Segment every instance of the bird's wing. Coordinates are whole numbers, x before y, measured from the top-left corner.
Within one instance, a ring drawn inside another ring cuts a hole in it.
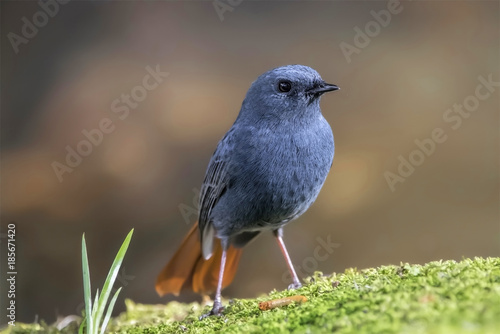
[[[199,225],[201,237],[202,251],[204,258],[207,259],[211,257],[213,248],[213,239],[215,235],[215,230],[210,220],[211,211],[215,206],[218,201],[223,195],[227,189],[228,179],[228,155],[226,151],[228,147],[228,139],[229,132],[219,143],[217,148],[212,157],[207,170],[204,181],[201,188],[199,207]]]

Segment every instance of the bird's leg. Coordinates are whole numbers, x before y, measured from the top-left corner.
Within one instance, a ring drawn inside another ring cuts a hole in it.
[[[283,255],[285,259],[293,280],[293,283],[288,286],[288,289],[294,289],[302,287],[302,285],[297,275],[286,248],[285,244],[283,240],[283,228],[281,227],[278,229],[273,231],[274,234],[277,240]]]
[[[229,241],[227,240],[220,239],[223,251],[222,252],[220,267],[217,287],[215,296],[213,306],[211,311],[201,316],[200,320],[212,315],[216,315],[218,316],[222,315],[223,308],[221,300],[221,293],[224,273],[226,261],[226,255]]]

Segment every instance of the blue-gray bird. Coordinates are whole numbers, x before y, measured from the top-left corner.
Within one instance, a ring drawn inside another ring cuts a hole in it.
[[[331,128],[320,111],[320,98],[323,93],[338,90],[338,86],[326,83],[314,69],[301,65],[289,65],[270,70],[257,78],[248,91],[236,120],[231,128],[220,141],[209,163],[200,194],[199,219],[185,238],[181,246],[160,274],[156,283],[156,290],[161,295],[172,293],[176,295],[186,288],[204,294],[216,291],[213,307],[209,315],[220,315],[223,310],[220,291],[233,280],[241,253],[241,248],[262,232],[273,231],[290,270],[293,282],[289,288],[296,288],[301,286],[283,241],[283,227],[306,211],[316,199],[331,167],[334,155],[334,140]]]

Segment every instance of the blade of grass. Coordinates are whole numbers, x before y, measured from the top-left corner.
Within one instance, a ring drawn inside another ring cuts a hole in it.
[[[86,333],[89,334],[96,334],[98,333],[99,325],[95,321],[97,313],[98,300],[100,295],[99,290],[98,288],[97,290],[94,299],[94,304],[93,304],[91,316],[93,320],[93,327],[90,332]]]
[[[86,322],[86,317],[83,317],[81,324],[80,322],[79,330],[78,334],[84,334],[83,330],[85,322]]]
[[[92,330],[93,326],[93,319],[91,311],[92,310],[91,291],[90,274],[88,262],[87,251],[85,239],[85,234],[83,234],[82,239],[82,262],[83,280],[84,290],[85,312],[85,316],[87,320],[87,333]]]
[[[117,276],[124,257],[128,248],[134,229],[132,229],[128,234],[119,250],[111,267],[103,287],[101,295],[99,298],[98,303],[96,315],[96,319],[93,320],[97,325],[99,327],[100,322],[112,288]]]
[[[106,328],[111,317],[112,311],[113,309],[118,296],[122,288],[121,286],[115,293],[108,306],[105,318],[104,319],[101,328],[100,334],[104,334]]]

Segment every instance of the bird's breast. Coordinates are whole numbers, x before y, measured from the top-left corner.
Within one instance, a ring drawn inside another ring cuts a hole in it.
[[[253,137],[247,152],[241,152],[244,156],[237,172],[247,200],[251,205],[255,214],[252,220],[258,220],[264,224],[275,224],[296,218],[306,211],[316,198],[326,178],[332,163],[334,152],[333,136],[330,127],[325,121],[326,125],[322,124],[311,129],[304,129],[285,131],[276,131],[272,133],[259,131],[257,137]]]

